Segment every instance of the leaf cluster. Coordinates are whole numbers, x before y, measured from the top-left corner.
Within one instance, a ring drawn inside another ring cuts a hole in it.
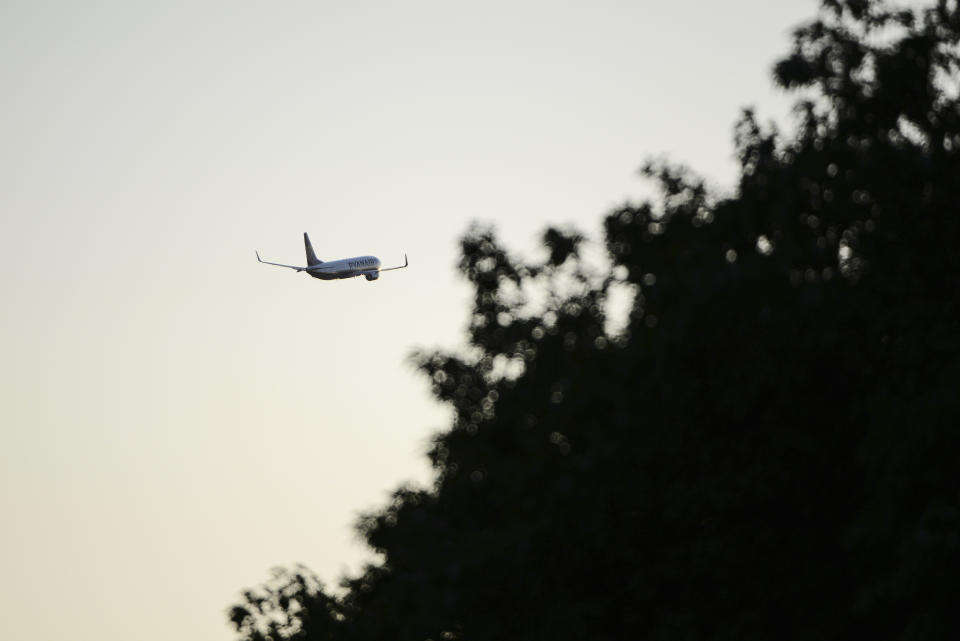
[[[954,471],[960,446],[960,251],[960,108],[956,99],[960,8],[949,0],[915,13],[865,0],[826,0],[817,19],[795,31],[793,51],[773,68],[777,83],[797,93],[798,131],[786,137],[745,110],[734,132],[741,172],[735,195],[715,196],[692,171],[665,161],[649,161],[641,173],[658,187],[658,197],[612,211],[604,220],[604,244],[610,267],[599,274],[582,257],[585,238],[575,230],[546,229],[544,262],[525,262],[510,255],[490,228],[474,227],[462,239],[459,269],[475,290],[466,351],[420,353],[414,357],[436,396],[455,410],[451,428],[435,436],[429,455],[437,476],[432,488],[399,488],[388,506],[361,519],[360,532],[383,560],[345,583],[336,598],[298,575],[264,595],[249,593],[231,615],[244,639],[589,639],[946,638],[960,627],[952,600],[960,584],[960,477]],[[631,292],[625,328],[610,331],[613,291]]]

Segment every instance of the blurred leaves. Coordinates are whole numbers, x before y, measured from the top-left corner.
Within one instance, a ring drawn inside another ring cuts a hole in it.
[[[614,210],[604,219],[604,245],[610,264],[600,273],[582,257],[587,239],[575,230],[549,227],[541,237],[547,260],[531,263],[510,255],[490,227],[473,226],[462,239],[459,269],[474,289],[467,348],[457,353],[422,351],[413,356],[437,398],[454,408],[453,424],[434,437],[429,455],[437,475],[431,488],[398,488],[388,506],[361,517],[358,530],[382,559],[329,594],[305,572],[282,573],[229,612],[241,638],[251,641],[282,639],[721,639],[814,638],[935,639],[952,637],[960,625],[952,600],[960,590],[960,477],[954,470],[960,447],[960,285],[960,106],[957,101],[960,18],[956,1],[912,12],[865,0],[826,0],[816,20],[795,30],[793,50],[773,68],[776,83],[797,93],[797,131],[788,137],[745,111],[735,128],[734,147],[742,171],[735,195],[713,195],[690,169],[659,159],[645,163],[640,173],[657,187],[656,198]],[[608,333],[614,287],[631,291],[624,329]]]

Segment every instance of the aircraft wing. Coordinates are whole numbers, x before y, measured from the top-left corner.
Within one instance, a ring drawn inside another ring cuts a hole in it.
[[[408,266],[408,261],[406,253],[405,256],[405,261],[404,265],[387,268],[382,268],[378,271],[388,271],[393,270],[400,269],[404,268]]]
[[[295,266],[291,265],[281,264],[267,261],[263,261],[259,256],[257,251],[256,254],[258,261],[265,264],[284,267],[294,269],[299,272],[304,271],[310,269],[307,267]]]

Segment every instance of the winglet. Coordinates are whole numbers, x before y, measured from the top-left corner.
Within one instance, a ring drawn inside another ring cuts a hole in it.
[[[378,271],[388,271],[392,270],[401,269],[408,267],[409,263],[407,255],[405,254],[404,256],[405,260],[404,265],[400,266],[390,267],[386,268],[382,268]]]

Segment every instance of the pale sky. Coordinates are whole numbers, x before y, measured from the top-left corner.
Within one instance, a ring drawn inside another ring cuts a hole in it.
[[[456,241],[472,220],[492,221],[511,248],[529,248],[544,224],[575,224],[596,236],[604,213],[647,192],[635,171],[646,157],[666,153],[724,186],[735,176],[731,129],[742,106],[757,105],[762,118],[784,119],[788,99],[774,91],[769,78],[772,61],[789,48],[789,29],[814,15],[814,0],[733,0],[729,2],[265,2],[13,1],[0,1],[0,525],[0,638],[19,641],[234,640],[224,613],[243,589],[265,582],[272,566],[306,563],[329,584],[370,557],[351,530],[358,512],[378,507],[400,482],[430,480],[424,454],[429,436],[449,421],[406,359],[413,348],[461,345],[470,290],[455,276]],[[323,260],[373,253],[389,266],[410,257],[411,267],[372,281],[325,282],[255,262],[254,249],[275,262],[302,264],[305,230]]]

